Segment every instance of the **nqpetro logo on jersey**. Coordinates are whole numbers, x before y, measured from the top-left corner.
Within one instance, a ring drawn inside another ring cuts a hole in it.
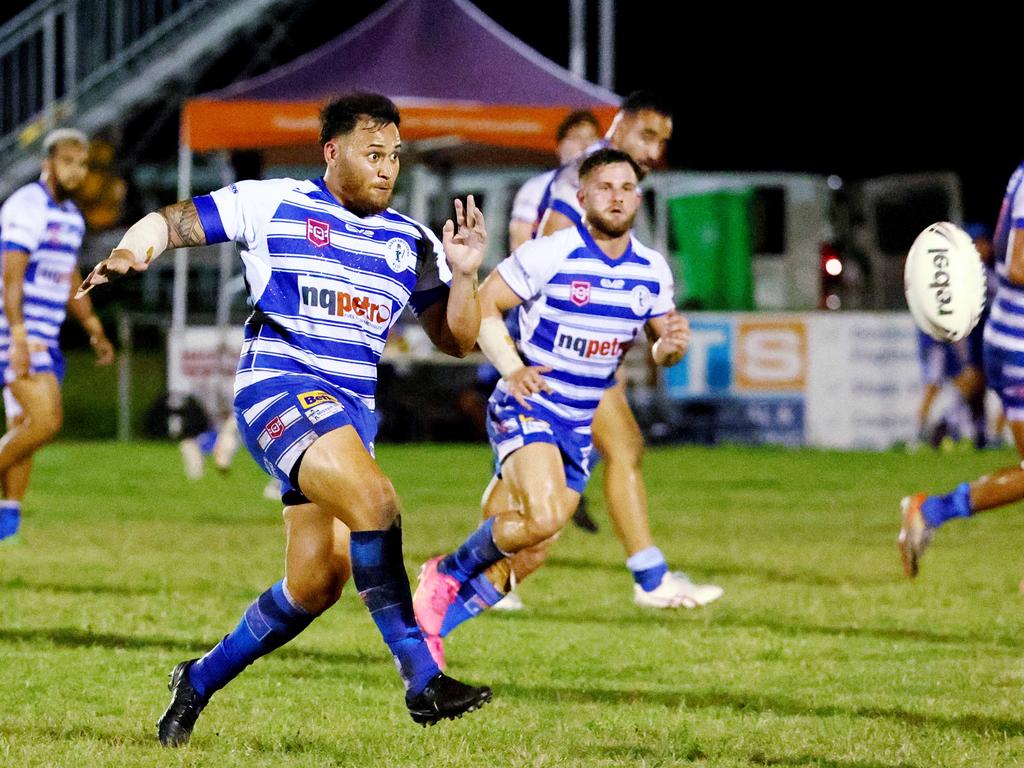
[[[578,335],[565,332],[560,329],[556,335],[555,350],[570,354],[581,359],[617,360],[629,347],[630,343],[622,343],[618,337],[605,334]]]
[[[389,327],[392,316],[392,306],[389,298],[364,291],[360,291],[348,285],[341,286],[334,281],[303,276],[298,279],[299,299],[299,315],[315,319],[355,321],[374,333],[381,333]]]

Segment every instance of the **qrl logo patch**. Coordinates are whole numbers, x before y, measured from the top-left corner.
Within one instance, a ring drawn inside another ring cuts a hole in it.
[[[322,247],[329,244],[331,231],[329,223],[324,222],[312,219],[307,219],[307,230],[306,234],[307,240],[317,247]]]
[[[591,284],[589,281],[572,281],[571,286],[570,298],[573,304],[581,307],[590,302]]]
[[[265,430],[270,439],[274,440],[280,437],[285,431],[285,425],[280,417],[274,417],[271,421],[267,423]]]
[[[337,399],[333,396],[321,390],[316,390],[302,393],[297,396],[300,404],[305,411],[319,404],[326,403],[338,403]]]

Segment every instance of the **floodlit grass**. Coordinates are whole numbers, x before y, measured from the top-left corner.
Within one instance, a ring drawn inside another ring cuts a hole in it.
[[[673,566],[726,587],[725,598],[703,611],[653,612],[634,607],[622,551],[609,530],[596,477],[591,495],[601,534],[567,530],[548,565],[520,588],[528,609],[517,615],[487,615],[461,628],[448,642],[452,674],[494,686],[495,700],[484,711],[424,731],[408,719],[395,669],[364,608],[349,586],[340,603],[289,645],[259,662],[216,696],[200,718],[191,746],[172,753],[156,745],[154,723],[167,703],[166,674],[177,661],[199,655],[233,627],[247,604],[281,575],[283,543],[278,505],[260,497],[264,478],[250,459],[240,456],[232,475],[185,482],[175,447],[158,444],[61,443],[39,454],[20,543],[0,545],[0,766],[670,766],[832,766],[844,768],[1024,765],[1024,594],[1024,517],[1018,508],[953,523],[940,531],[915,584],[903,579],[895,546],[900,495],[917,490],[941,490],[1014,459],[1009,452],[943,455],[851,454],[740,448],[651,450],[646,464],[655,534]],[[379,457],[403,498],[407,564],[412,575],[422,559],[455,545],[473,526],[490,459],[484,446],[380,446]]]

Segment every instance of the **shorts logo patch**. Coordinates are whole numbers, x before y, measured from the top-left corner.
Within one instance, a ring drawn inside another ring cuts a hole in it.
[[[331,231],[329,223],[313,219],[307,219],[307,227],[306,236],[308,241],[318,248],[329,244]]]
[[[590,302],[591,284],[589,281],[577,281],[573,280],[571,284],[570,298],[573,304],[581,307]]]
[[[275,417],[265,426],[265,431],[271,440],[275,440],[284,434],[286,428],[284,423],[280,417]]]
[[[340,403],[334,402],[322,402],[306,411],[305,416],[311,423],[316,424],[325,419],[337,413],[344,411],[344,407]]]
[[[553,434],[552,429],[549,422],[533,417],[522,415],[518,416],[524,434],[531,434],[542,433]]]
[[[301,406],[306,410],[323,403],[338,403],[338,399],[322,390],[307,391],[309,392],[300,393],[297,397]]]

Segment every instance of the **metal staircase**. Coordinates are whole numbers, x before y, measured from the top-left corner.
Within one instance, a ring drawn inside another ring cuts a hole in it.
[[[272,8],[295,0],[39,0],[0,28],[0,200],[37,171],[39,141],[50,128],[71,124],[89,133],[123,120],[133,112],[160,99],[177,99],[202,75],[217,48],[260,21]]]

